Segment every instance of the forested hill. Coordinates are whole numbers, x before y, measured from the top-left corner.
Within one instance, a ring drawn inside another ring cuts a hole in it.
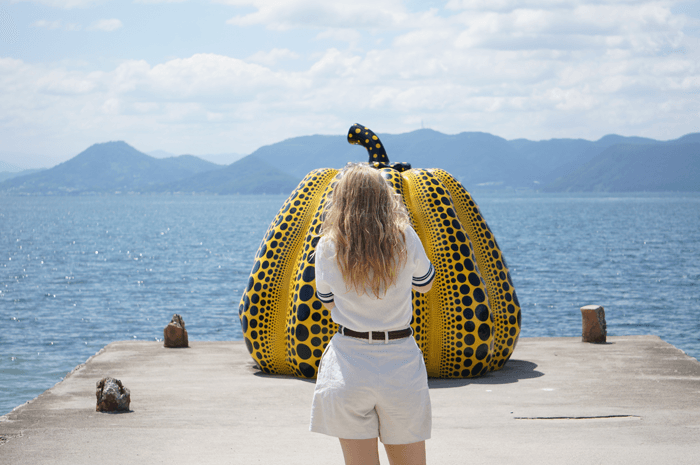
[[[443,168],[456,177],[469,189],[524,189],[557,192],[700,191],[700,132],[671,141],[659,141],[647,138],[610,135],[595,141],[579,139],[557,139],[538,141],[523,139],[509,140],[486,133],[470,132],[448,135],[427,128],[403,134],[379,134],[391,161],[409,162],[414,168]],[[68,161],[49,169],[29,174],[13,172],[14,177],[0,183],[0,192],[7,194],[75,194],[129,192],[147,193],[274,194],[290,192],[309,171],[324,167],[342,168],[347,162],[368,161],[365,148],[348,144],[344,135],[332,136],[315,135],[292,138],[260,148],[253,153],[227,166],[217,165],[190,155],[157,159],[138,151],[124,142],[95,144]]]
[[[35,173],[12,178],[0,184],[0,191],[18,194],[61,194],[139,192],[152,186],[185,178],[197,173],[213,170],[222,167],[193,156],[187,155],[163,159],[157,159],[138,151],[123,141],[95,144],[71,159],[52,168]]]

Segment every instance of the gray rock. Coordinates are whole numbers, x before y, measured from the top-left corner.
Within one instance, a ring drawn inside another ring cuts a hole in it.
[[[174,314],[171,321],[164,329],[164,346],[171,348],[188,347],[188,336],[185,327],[185,322],[179,314]]]
[[[121,381],[110,377],[107,377],[100,380],[97,384],[96,394],[97,400],[96,411],[103,412],[110,412],[129,411],[130,399],[130,392],[128,388],[124,387]]]

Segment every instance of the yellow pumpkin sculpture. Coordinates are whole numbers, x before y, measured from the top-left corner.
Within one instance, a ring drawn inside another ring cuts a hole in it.
[[[390,163],[379,138],[366,127],[357,124],[350,127],[348,141],[368,148],[371,165],[381,170],[388,183],[402,196],[412,222],[436,271],[436,276],[431,291],[425,294],[413,293],[413,318],[411,324],[417,342],[423,353],[429,376],[444,378],[473,377],[501,368],[511,355],[519,337],[521,322],[521,311],[508,269],[495,238],[470,195],[459,182],[444,170],[412,168],[406,163]],[[337,328],[316,295],[313,251],[318,242],[324,202],[333,188],[338,169],[324,168],[310,172],[287,199],[265,235],[255,257],[255,262],[239,307],[239,315],[246,347],[263,372],[314,378],[324,349]]]

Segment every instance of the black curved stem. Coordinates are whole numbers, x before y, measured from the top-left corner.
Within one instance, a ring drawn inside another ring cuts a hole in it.
[[[363,145],[367,150],[369,154],[369,163],[372,164],[376,162],[388,165],[389,163],[389,159],[383,145],[376,134],[365,126],[356,123],[349,129],[348,136],[348,142],[351,144]]]

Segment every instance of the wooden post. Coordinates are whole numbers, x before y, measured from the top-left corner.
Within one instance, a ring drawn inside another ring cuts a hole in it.
[[[171,321],[164,329],[164,346],[170,348],[188,347],[188,335],[185,326],[185,322],[179,314],[174,314]]]
[[[605,343],[607,334],[604,308],[602,306],[594,305],[589,305],[581,307],[582,319],[582,342],[597,343]]]

